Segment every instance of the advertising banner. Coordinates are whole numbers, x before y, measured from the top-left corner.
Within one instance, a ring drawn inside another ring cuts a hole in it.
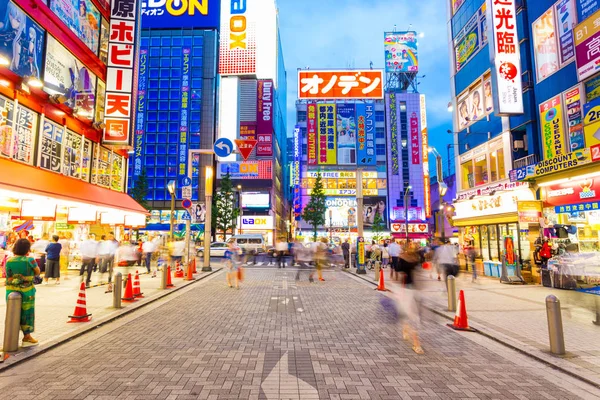
[[[300,100],[321,99],[332,100],[355,99],[383,99],[383,70],[329,70],[325,71],[313,70],[298,70],[298,97]]]
[[[576,26],[574,31],[577,71],[580,82],[581,81],[591,76],[600,70],[600,62],[596,62],[600,59],[600,52],[597,45],[600,37],[600,24],[595,23],[600,17],[600,11],[597,11],[588,19]]]
[[[600,144],[600,98],[598,98],[589,103],[584,104],[584,124],[585,144],[587,147],[591,147],[595,145]]]
[[[29,164],[33,164],[33,149],[38,130],[38,114],[22,106],[17,106],[17,115],[13,139],[14,143],[13,154],[13,159],[22,162]]]
[[[426,107],[426,99],[424,94],[420,94],[420,107],[421,129],[421,137],[423,164],[424,190],[424,201],[426,218],[431,218],[431,201],[429,167],[429,156],[428,152],[429,148],[428,141],[427,116]]]
[[[534,200],[530,201],[517,201],[517,207],[519,223],[538,223],[543,211],[543,204],[541,201]]]
[[[418,65],[417,34],[413,31],[405,32],[384,32],[384,39],[385,60],[386,64],[385,68],[386,72],[418,72]]]
[[[600,0],[576,0],[578,19],[579,21],[583,21],[589,17],[598,10],[600,9]]]
[[[388,162],[391,167],[392,175],[399,175],[399,158],[398,147],[399,145],[398,136],[397,109],[396,96],[395,92],[388,95],[386,93],[386,110],[388,110],[386,117],[387,131],[390,132],[391,144],[391,150],[389,154]]]
[[[183,27],[190,28],[218,28],[220,24],[220,17],[219,13],[220,5],[220,0],[146,0],[142,2],[141,14],[142,29],[150,28],[154,29],[159,28],[174,29]],[[228,8],[231,2],[227,2]]]
[[[0,96],[0,156],[11,157],[13,152],[13,147],[11,147],[13,133],[14,111],[14,102],[3,96]]]
[[[273,127],[274,105],[274,85],[272,80],[259,80],[257,83],[257,136],[258,144],[256,150],[256,156],[273,156]]]
[[[374,223],[376,214],[380,216],[383,224],[387,227],[387,221],[388,221],[386,209],[386,197],[379,196],[375,197],[365,198],[363,206],[364,213],[363,218],[363,225],[366,227],[371,227]]]
[[[296,125],[294,131],[293,165],[292,166],[292,178],[291,182],[293,187],[293,204],[295,217],[296,221],[300,219],[302,210],[301,193],[301,189],[300,185],[301,181],[302,144],[301,130],[300,126]]]
[[[558,52],[557,39],[555,35],[555,22],[554,9],[552,6],[532,24],[532,30],[534,46],[535,60],[537,81],[540,82],[555,72],[559,69],[559,56]]]
[[[543,148],[543,155],[544,159],[550,159],[556,156],[567,153],[564,137],[563,118],[561,102],[561,96],[559,95],[539,105],[539,109]]]
[[[420,139],[419,123],[419,119],[416,112],[412,112],[410,118],[410,136],[411,156],[412,164],[415,165],[421,164],[420,149],[420,144],[419,137]]]
[[[64,134],[64,127],[58,125],[46,119],[44,122],[42,129],[42,134],[40,140],[40,159],[39,164],[40,168],[61,174],[62,168],[62,142]]]
[[[567,112],[567,118],[569,134],[569,145],[570,151],[581,149],[585,147],[582,112],[581,93],[580,88],[577,87],[564,93],[564,95]]]
[[[143,47],[140,51],[137,100],[137,108],[135,126],[133,165],[133,176],[136,177],[140,175],[142,171],[143,159],[143,149],[145,130],[145,118],[147,81],[148,59],[148,49]]]
[[[517,213],[517,201],[528,200],[536,200],[532,190],[528,189],[520,189],[508,192],[504,192],[478,199],[468,200],[454,203],[455,211],[455,220],[469,218],[508,213]]]
[[[5,56],[9,63],[6,67],[18,75],[23,76],[32,76],[36,78],[41,78],[45,31],[30,18],[12,1],[2,1],[0,4],[0,21],[5,22],[2,28],[0,44],[0,55]]]
[[[426,223],[421,224],[413,223],[408,223],[408,233],[427,234],[429,231],[429,225]],[[406,233],[406,223],[391,223],[390,229],[392,233]]]
[[[545,205],[552,206],[559,206],[583,203],[595,201],[600,201],[600,178],[590,178],[584,180],[574,181],[556,185],[549,186],[542,188],[542,194]]]
[[[244,230],[270,230],[274,229],[273,217],[267,215],[265,216],[245,216],[240,219],[242,219],[241,228]]]
[[[61,96],[65,105],[72,109],[76,109],[78,115],[90,119],[94,117],[95,110],[96,76],[89,70],[63,46],[53,37],[48,34],[44,79],[45,83],[44,90],[52,95],[57,94]]]
[[[357,271],[365,271],[365,272],[362,273],[366,273],[365,269],[366,258],[365,245],[365,241],[364,237],[360,236],[357,239]]]
[[[49,0],[49,7],[69,29],[77,35],[94,54],[98,54],[99,48],[99,42],[101,23],[101,15],[99,11],[90,0]]]
[[[424,221],[425,217],[424,210],[420,207],[408,207],[408,221]],[[406,217],[406,212],[404,207],[393,207],[390,217],[391,221],[405,221]]]
[[[480,38],[478,20],[478,16],[474,14],[465,27],[466,33],[465,33],[457,38],[454,44],[455,50],[456,72],[460,71],[471,59],[476,54],[480,47]]]
[[[560,50],[560,60],[561,64],[565,64],[575,56],[575,46],[572,31],[576,25],[576,14],[574,0],[562,0],[556,4],[556,17],[557,25],[556,29]]]
[[[374,116],[375,112],[373,104],[357,103],[356,106],[356,113],[358,122],[357,127],[356,157],[357,161],[357,165],[363,166],[372,165],[376,165],[375,140],[375,121]]]
[[[519,43],[516,15],[515,0],[506,0],[501,2],[491,1],[491,10],[494,44],[490,49],[494,66],[493,73],[494,93],[494,97],[496,113],[501,116],[523,114],[523,91],[521,79],[521,67]]]
[[[592,162],[592,160],[589,147],[566,154],[557,156],[550,159],[546,159],[535,165],[534,172],[534,177],[542,176],[547,174],[565,171]]]
[[[307,105],[307,155],[308,165],[317,165],[317,105],[313,103]]]
[[[219,75],[247,75],[256,73],[256,20],[255,13],[259,13],[259,3],[245,1],[229,0],[222,0],[221,14],[220,18],[219,71]]]
[[[318,163],[321,165],[335,165],[337,162],[336,158],[337,154],[336,143],[336,105],[331,103],[317,104],[318,128],[318,138],[319,148]]]
[[[244,140],[257,140],[257,135],[256,131],[257,131],[256,123],[254,122],[240,122],[240,138]]]
[[[357,129],[355,108],[355,104],[337,104],[337,165],[352,165],[356,164],[356,153]]]
[[[462,5],[465,1],[466,0],[451,0],[452,4],[452,13],[454,14]]]
[[[132,118],[135,114],[134,106],[136,98],[136,92],[138,88],[134,86],[135,69],[139,55],[136,50],[137,42],[138,24],[140,20],[140,14],[139,5],[142,1],[134,0],[111,0],[110,14],[110,31],[109,35],[105,111],[105,126],[102,142],[106,144],[130,146],[131,142]]]
[[[190,57],[191,53],[191,48],[187,47],[182,48],[181,91],[181,97],[180,120],[179,122],[180,128],[179,136],[180,134],[178,153],[178,179],[181,180],[187,176],[188,152],[189,130],[189,105],[190,97],[189,93],[190,85],[191,63]]]
[[[600,75],[599,77],[595,77],[585,82],[586,103],[587,102],[589,102],[596,98],[600,97]]]
[[[271,180],[273,179],[272,164],[272,160],[260,160],[256,161],[246,161],[224,162],[220,162],[217,169],[217,179],[220,179],[229,173],[231,179],[258,179]]]

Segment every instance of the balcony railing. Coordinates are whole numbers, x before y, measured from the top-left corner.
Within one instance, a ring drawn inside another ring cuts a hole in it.
[[[514,160],[513,164],[513,168],[516,169],[530,165],[537,164],[539,161],[539,156],[536,154],[532,154],[525,157],[515,160]]]

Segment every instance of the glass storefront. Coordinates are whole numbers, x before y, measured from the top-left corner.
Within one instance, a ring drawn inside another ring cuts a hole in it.
[[[528,230],[516,223],[484,225],[476,225],[461,227],[459,231],[460,245],[472,247],[475,251],[476,256],[481,258],[485,261],[501,261],[500,257],[503,255],[503,246],[504,238],[508,236],[512,238],[515,245],[515,250],[521,260],[528,260],[530,252],[530,246],[528,236]]]

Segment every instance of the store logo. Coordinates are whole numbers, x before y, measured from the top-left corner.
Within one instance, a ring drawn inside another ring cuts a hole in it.
[[[243,221],[242,221],[244,225],[267,225],[267,219],[265,218],[243,218]]]
[[[593,184],[593,180],[591,179],[587,179],[580,182],[579,185],[582,189],[583,190],[579,193],[581,199],[588,199],[596,197],[596,193],[595,190],[592,190],[591,187]]]
[[[186,14],[192,16],[196,15],[197,10],[201,15],[208,16],[208,6],[209,0],[148,0],[148,2],[141,3],[143,8],[154,9],[159,9],[165,7],[168,13],[173,16],[180,16]],[[157,13],[153,15],[161,15]]]
[[[245,15],[247,8],[247,0],[231,0],[231,4],[230,11],[231,15],[229,23],[230,32],[230,37],[229,50],[238,49],[246,49],[247,45],[246,40],[246,36],[247,20]]]

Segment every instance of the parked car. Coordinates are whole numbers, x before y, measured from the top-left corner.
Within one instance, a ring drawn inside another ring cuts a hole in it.
[[[240,234],[234,236],[227,240],[227,243],[236,242],[237,246],[244,250],[246,253],[255,254],[265,253],[267,251],[265,242],[264,237],[260,234]]]
[[[212,242],[210,248],[210,256],[213,257],[224,257],[226,252],[228,248],[228,244],[225,242]],[[198,257],[199,256],[203,256],[204,248],[205,247],[199,246],[201,247],[196,247]]]

